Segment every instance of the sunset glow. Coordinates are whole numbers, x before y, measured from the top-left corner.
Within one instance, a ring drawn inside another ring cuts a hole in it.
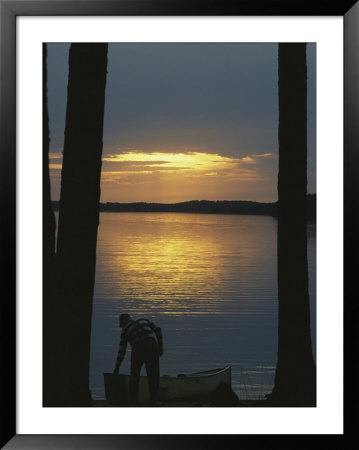
[[[262,202],[277,202],[278,156],[278,44],[242,44],[109,44],[108,70],[106,86],[101,179],[101,202],[147,202],[170,203],[194,200],[244,200]],[[51,197],[54,201],[60,199],[63,142],[65,127],[69,44],[48,44],[48,101],[49,105]],[[308,45],[308,192],[315,192],[315,116],[315,46]],[[82,170],[80,161],[78,171]]]
[[[254,182],[261,185],[267,181],[268,173],[267,163],[276,165],[276,158],[271,153],[235,158],[216,154],[200,152],[187,152],[171,153],[155,152],[149,153],[132,151],[127,153],[111,154],[103,158],[102,179],[102,193],[108,198],[113,196],[113,200],[120,198],[129,201],[155,201],[167,203],[199,198],[216,200],[223,199],[247,198],[249,194],[244,194]],[[116,197],[110,194],[116,189]],[[236,192],[235,198],[232,192]]]
[[[154,171],[165,172],[177,172],[194,174],[196,172],[201,175],[208,176],[216,176],[218,171],[239,169],[247,164],[252,164],[256,162],[257,156],[253,157],[233,158],[214,154],[194,152],[178,153],[153,153],[130,152],[114,155],[109,155],[103,158],[103,162],[120,163],[125,164],[118,164],[119,169],[117,173],[133,171],[138,172],[153,173]],[[268,153],[263,155],[258,155],[258,157],[272,157],[272,154]]]
[[[170,203],[198,199],[220,200],[225,199],[234,200],[238,199],[257,200],[259,189],[265,190],[277,166],[277,157],[270,152],[235,158],[214,153],[196,152],[179,152],[175,153],[134,151],[120,153],[105,155],[102,160],[101,187],[102,198],[114,202],[136,202],[140,201]],[[55,154],[50,156],[50,168],[53,180],[60,180],[61,170],[61,157]]]

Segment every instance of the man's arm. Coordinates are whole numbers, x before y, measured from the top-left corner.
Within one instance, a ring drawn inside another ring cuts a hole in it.
[[[119,349],[116,362],[115,368],[113,372],[114,374],[118,374],[120,366],[124,358],[126,353],[127,343],[127,339],[124,333],[122,331],[121,335],[121,339],[120,342]]]
[[[156,326],[151,321],[151,327],[155,333],[157,338],[159,350],[159,355],[162,356],[163,354],[163,341],[162,332],[161,328]]]

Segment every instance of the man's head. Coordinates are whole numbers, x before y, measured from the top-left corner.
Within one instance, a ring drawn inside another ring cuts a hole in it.
[[[122,328],[126,325],[131,318],[129,314],[125,313],[124,313],[120,315],[119,320],[119,327]]]

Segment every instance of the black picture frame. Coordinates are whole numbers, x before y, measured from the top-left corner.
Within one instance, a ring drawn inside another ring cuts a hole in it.
[[[228,448],[241,445],[245,448],[273,448],[275,440],[290,440],[290,445],[295,448],[313,448],[319,445],[318,440],[327,439],[326,448],[344,448],[351,438],[356,424],[356,417],[349,407],[355,396],[355,388],[350,384],[349,373],[355,376],[357,367],[356,294],[348,295],[345,304],[345,375],[345,417],[344,435],[166,435],[166,430],[160,435],[16,435],[16,428],[16,17],[23,16],[254,16],[344,16],[344,237],[344,282],[346,293],[357,292],[358,263],[353,263],[357,247],[358,213],[358,186],[359,138],[359,4],[358,0],[338,0],[331,2],[323,0],[299,0],[292,2],[285,0],[239,0],[235,2],[220,1],[213,2],[164,0],[0,0],[0,50],[1,54],[0,117],[0,196],[1,200],[0,215],[1,219],[0,252],[2,260],[1,281],[2,290],[0,319],[1,341],[1,389],[0,402],[2,415],[0,448],[15,449],[81,448],[86,449],[153,449],[216,448]]]

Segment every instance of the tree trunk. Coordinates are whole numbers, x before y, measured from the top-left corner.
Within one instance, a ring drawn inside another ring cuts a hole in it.
[[[51,205],[49,166],[49,125],[47,103],[47,49],[46,44],[43,44],[43,363],[43,398],[44,404],[51,403],[56,393],[55,384],[56,373],[54,356],[56,352],[54,348],[56,341],[56,337],[53,333],[54,300],[55,270],[55,217]]]
[[[92,306],[95,277],[97,231],[99,220],[100,181],[105,91],[107,68],[107,44],[95,44],[72,44],[70,48],[68,92],[59,217],[57,248],[57,260],[58,282],[57,287],[58,303],[56,313],[56,329],[60,332],[58,337],[61,341],[60,357],[58,369],[62,379],[60,406],[86,406],[90,404],[91,396],[89,389],[89,370]]]
[[[316,398],[316,371],[313,357],[310,330],[310,318],[308,284],[306,191],[307,187],[307,87],[306,44],[279,44],[279,164],[278,187],[279,212],[278,217],[278,285],[279,305],[278,356],[274,389],[270,399],[277,404],[291,406],[315,406]]]

